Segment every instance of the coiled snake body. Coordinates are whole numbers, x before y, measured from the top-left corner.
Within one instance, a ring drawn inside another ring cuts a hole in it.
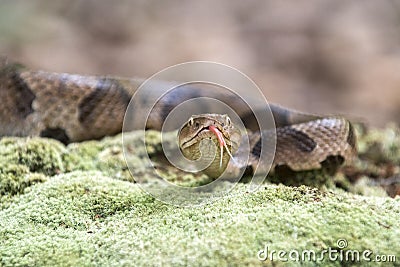
[[[126,109],[133,94],[140,84],[137,80],[131,79],[52,73],[41,71],[32,71],[18,64],[9,63],[3,58],[0,63],[0,136],[39,136],[57,139],[66,144],[85,140],[96,139],[121,132]],[[181,86],[158,101],[148,119],[146,128],[160,130],[163,122],[171,110],[180,103],[193,97],[206,96],[215,98],[230,104],[243,120],[248,128],[247,134],[250,144],[250,156],[246,166],[240,166],[241,151],[239,145],[242,137],[225,115],[209,114],[192,117],[180,130],[179,142],[184,155],[192,159],[198,158],[197,151],[199,142],[205,138],[212,138],[220,151],[224,151],[221,159],[219,152],[213,164],[204,172],[212,177],[218,177],[230,160],[231,154],[238,159],[230,168],[252,167],[256,162],[263,163],[260,158],[262,132],[266,129],[257,129],[248,108],[239,97],[235,95],[207,90],[192,90]],[[348,120],[338,116],[326,117],[297,112],[275,105],[270,105],[276,127],[276,151],[271,169],[284,166],[294,171],[322,168],[326,162],[334,162],[336,167],[353,157],[356,151],[356,140],[352,126]]]

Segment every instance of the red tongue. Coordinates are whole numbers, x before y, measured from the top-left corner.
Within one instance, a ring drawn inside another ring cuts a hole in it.
[[[211,125],[211,126],[208,127],[210,131],[211,131],[216,135],[218,140],[220,144],[220,147],[223,147],[225,145],[225,141],[222,134],[216,127]]]

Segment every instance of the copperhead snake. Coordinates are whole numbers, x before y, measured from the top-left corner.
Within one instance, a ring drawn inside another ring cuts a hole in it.
[[[98,139],[121,132],[125,111],[133,94],[140,84],[139,80],[107,77],[76,75],[63,73],[53,73],[42,71],[33,71],[21,65],[2,59],[0,63],[0,136],[39,136],[57,139],[65,144],[87,140]],[[230,104],[243,120],[248,131],[241,134],[225,114],[212,114],[194,115],[182,127],[179,132],[179,145],[184,155],[191,159],[197,159],[199,142],[205,138],[213,140],[217,148],[214,162],[203,172],[212,177],[218,177],[225,168],[253,168],[256,162],[260,162],[261,139],[268,130],[258,129],[246,105],[237,96],[208,90],[192,90],[181,86],[158,101],[147,121],[146,128],[160,130],[163,122],[170,111],[181,102],[193,97],[206,96],[215,98]],[[324,168],[326,164],[333,165],[335,170],[344,162],[351,159],[356,153],[356,137],[351,123],[345,118],[338,116],[320,116],[295,111],[271,104],[270,108],[276,125],[276,149],[272,167],[272,171],[283,166],[295,171]],[[240,143],[244,133],[248,136],[250,148],[250,154],[245,166],[242,165]]]

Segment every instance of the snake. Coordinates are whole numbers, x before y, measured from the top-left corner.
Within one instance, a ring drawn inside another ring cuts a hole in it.
[[[269,104],[275,124],[275,129],[260,129],[247,104],[236,94],[188,86],[181,86],[161,97],[154,106],[146,122],[146,129],[161,130],[164,122],[170,112],[183,101],[197,97],[205,96],[214,98],[228,103],[245,123],[245,131],[239,129],[226,114],[211,113],[203,114],[194,114],[183,124],[178,133],[179,147],[185,157],[191,160],[196,160],[201,156],[200,145],[204,139],[211,140],[210,145],[215,145],[213,161],[203,172],[213,178],[218,177],[225,171],[232,173],[245,169],[252,172],[262,168],[266,161],[261,157],[263,138],[268,138],[272,131],[276,137],[276,145],[272,164],[267,170],[275,171],[286,169],[296,172],[308,170],[330,168],[335,171],[343,164],[352,160],[357,152],[354,128],[349,120],[341,116],[311,114],[290,109],[274,104]],[[0,138],[6,136],[16,136],[20,137],[37,136],[56,139],[65,144],[90,140],[95,140],[120,133],[123,128],[124,116],[131,99],[143,81],[139,79],[118,78],[111,76],[84,75],[33,70],[3,57],[0,60]],[[247,138],[249,146],[248,152],[241,148],[242,138]],[[136,103],[139,111],[142,103]]]

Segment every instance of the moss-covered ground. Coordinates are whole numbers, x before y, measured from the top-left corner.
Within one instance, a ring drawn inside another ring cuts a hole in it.
[[[388,197],[396,193],[399,173],[400,153],[400,135],[397,127],[391,126],[381,130],[368,130],[358,127],[360,157],[323,185],[294,187],[266,182],[255,193],[249,193],[248,183],[239,183],[229,195],[210,204],[194,207],[177,207],[166,204],[145,193],[134,181],[139,178],[152,184],[153,180],[150,166],[142,161],[146,151],[139,148],[139,133],[132,133],[127,136],[129,156],[133,169],[131,174],[126,166],[121,140],[121,135],[104,139],[65,146],[56,141],[38,138],[2,138],[0,144],[0,266],[177,266],[310,265],[322,265],[339,266],[356,264],[351,261],[330,260],[326,253],[323,261],[295,261],[296,252],[315,251],[318,257],[324,250],[337,249],[343,244],[337,241],[344,238],[348,245],[342,249],[342,255],[352,251],[371,251],[370,258],[374,261],[376,255],[396,256],[396,262],[381,264],[385,266],[400,264],[400,197]],[[148,132],[148,151],[156,160],[153,164],[172,182],[191,186],[207,182],[207,177],[201,175],[183,174],[165,165],[159,155],[161,148],[157,132]],[[281,255],[287,262],[274,253],[274,259],[259,260],[265,256],[267,252],[282,250],[292,254]],[[360,258],[362,264],[379,265],[379,262],[368,262]],[[307,178],[318,173],[307,173]]]

